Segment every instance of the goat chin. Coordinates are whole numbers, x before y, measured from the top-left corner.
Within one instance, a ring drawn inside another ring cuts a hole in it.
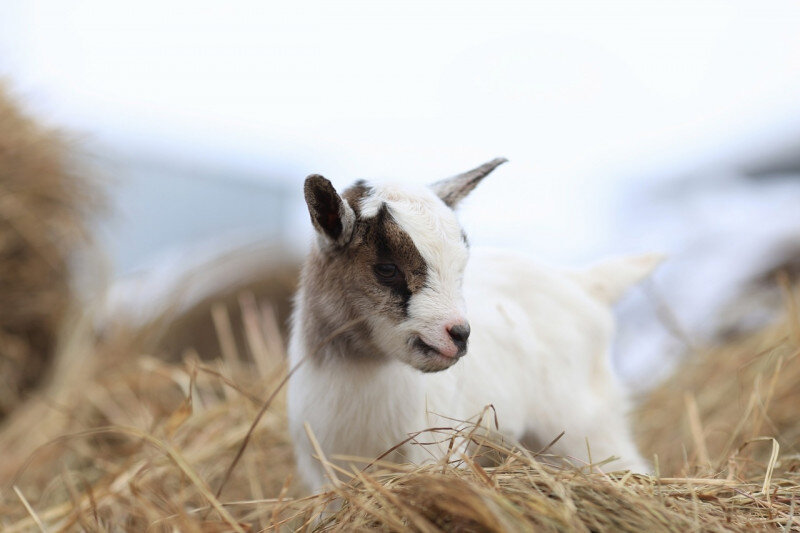
[[[549,442],[563,431],[550,453],[588,462],[587,441],[594,461],[619,457],[605,468],[646,472],[650,468],[637,452],[626,418],[629,402],[610,366],[609,351],[614,326],[609,303],[658,264],[656,256],[622,258],[582,272],[563,272],[547,268],[521,254],[497,250],[473,249],[464,274],[463,291],[472,332],[466,354],[448,369],[427,374],[393,357],[355,358],[335,353],[303,363],[289,382],[289,420],[300,474],[312,490],[320,490],[328,480],[305,431],[306,422],[329,461],[334,454],[375,458],[422,429],[455,425],[453,421],[473,419],[491,404],[498,415],[500,433],[516,442]],[[448,445],[406,443],[396,448],[386,459],[419,463],[442,457]],[[306,338],[298,324],[307,319],[302,297],[298,297],[290,348],[290,364],[297,365],[320,340]],[[429,443],[441,440],[441,436],[420,436],[415,441]]]

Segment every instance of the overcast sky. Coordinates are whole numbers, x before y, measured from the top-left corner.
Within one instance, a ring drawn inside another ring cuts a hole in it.
[[[800,3],[792,1],[694,1],[410,2],[291,2],[141,1],[134,3],[81,0],[71,2],[6,0],[0,8],[0,72],[36,112],[54,123],[67,125],[117,149],[141,150],[248,170],[247,176],[280,176],[299,183],[308,172],[322,172],[342,187],[357,177],[390,177],[421,181],[437,179],[501,155],[511,159],[466,207],[463,218],[475,242],[514,243],[523,235],[542,256],[562,259],[594,254],[620,180],[676,174],[694,165],[739,157],[800,135]]]

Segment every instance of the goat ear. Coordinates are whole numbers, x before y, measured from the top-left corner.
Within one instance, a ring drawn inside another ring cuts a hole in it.
[[[306,178],[304,186],[304,193],[313,225],[319,235],[321,243],[338,247],[344,246],[350,242],[355,224],[355,215],[352,209],[338,194],[329,180],[320,175],[312,174]]]
[[[496,167],[508,161],[504,158],[497,158],[467,172],[436,182],[430,186],[433,190],[445,204],[452,208],[456,207],[458,203],[472,191],[482,179],[492,172]]]

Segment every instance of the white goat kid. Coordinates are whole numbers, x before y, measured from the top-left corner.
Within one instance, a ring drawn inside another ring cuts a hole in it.
[[[626,288],[649,274],[659,260],[654,256],[616,259],[582,272],[570,273],[547,269],[519,253],[476,249],[471,252],[452,208],[505,159],[496,159],[471,171],[437,183],[430,188],[358,182],[340,196],[327,179],[314,174],[305,180],[305,196],[317,238],[304,266],[295,304],[289,352],[292,366],[304,361],[288,384],[289,423],[301,476],[316,491],[326,485],[326,478],[304,428],[307,422],[326,456],[376,457],[417,431],[475,417],[489,404],[495,406],[501,434],[534,448],[565,432],[550,452],[587,461],[587,438],[593,460],[617,457],[609,468],[648,471],[633,442],[626,420],[628,402],[610,367],[609,350],[613,326],[610,306]],[[395,450],[387,459],[420,462],[441,456],[441,448],[408,443]],[[357,324],[331,339],[331,334],[354,320]]]

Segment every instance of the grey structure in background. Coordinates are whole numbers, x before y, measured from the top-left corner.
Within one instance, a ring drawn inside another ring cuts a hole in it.
[[[283,244],[288,246],[287,224],[293,215],[291,192],[286,180],[274,175],[253,176],[231,167],[206,165],[201,161],[194,164],[178,161],[169,157],[138,154],[126,154],[106,157],[103,172],[114,177],[109,187],[110,217],[99,223],[102,247],[110,254],[115,275],[126,274],[151,264],[156,258],[175,251],[222,240],[247,238],[273,242],[278,250]]]
[[[653,249],[667,253],[669,257],[647,283],[635,291],[618,307],[619,329],[616,345],[616,367],[641,390],[667,376],[682,357],[731,336],[746,334],[776,320],[785,305],[776,276],[783,273],[796,283],[800,265],[800,159],[797,141],[788,143],[739,160],[733,156],[723,165],[698,170],[682,178],[675,178],[652,185],[643,180],[641,186],[630,189],[621,202],[615,239],[634,248]]]

